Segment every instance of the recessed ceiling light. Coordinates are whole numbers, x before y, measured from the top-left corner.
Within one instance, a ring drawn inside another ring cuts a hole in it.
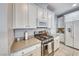
[[[78,6],[77,5],[77,4],[73,4],[72,7]]]

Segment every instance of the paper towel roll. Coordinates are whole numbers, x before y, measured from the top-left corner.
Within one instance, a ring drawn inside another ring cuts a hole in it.
[[[29,33],[25,32],[25,40],[29,39],[28,38],[28,34]]]

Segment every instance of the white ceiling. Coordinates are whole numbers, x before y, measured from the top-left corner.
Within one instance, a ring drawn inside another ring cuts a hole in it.
[[[67,12],[67,11],[75,8],[75,7],[79,6],[79,4],[77,4],[77,6],[73,7],[71,6],[75,3],[48,3],[48,8],[55,12],[57,16],[58,15],[61,15],[62,13]]]

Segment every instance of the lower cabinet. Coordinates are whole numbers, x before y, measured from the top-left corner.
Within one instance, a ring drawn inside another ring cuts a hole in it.
[[[21,50],[14,53],[11,53],[11,56],[41,56],[41,43],[39,43],[37,44],[27,48],[25,48]]]
[[[60,36],[57,36],[54,40],[54,51],[55,51],[59,48],[60,40]]]
[[[65,43],[65,38],[64,34],[60,34],[60,42]]]
[[[25,56],[41,56],[41,48],[42,47],[38,48],[24,55]]]

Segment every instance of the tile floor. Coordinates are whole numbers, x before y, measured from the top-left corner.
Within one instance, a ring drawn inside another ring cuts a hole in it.
[[[65,45],[60,43],[60,48],[55,52],[54,56],[79,56],[79,50],[74,49],[66,46]]]

